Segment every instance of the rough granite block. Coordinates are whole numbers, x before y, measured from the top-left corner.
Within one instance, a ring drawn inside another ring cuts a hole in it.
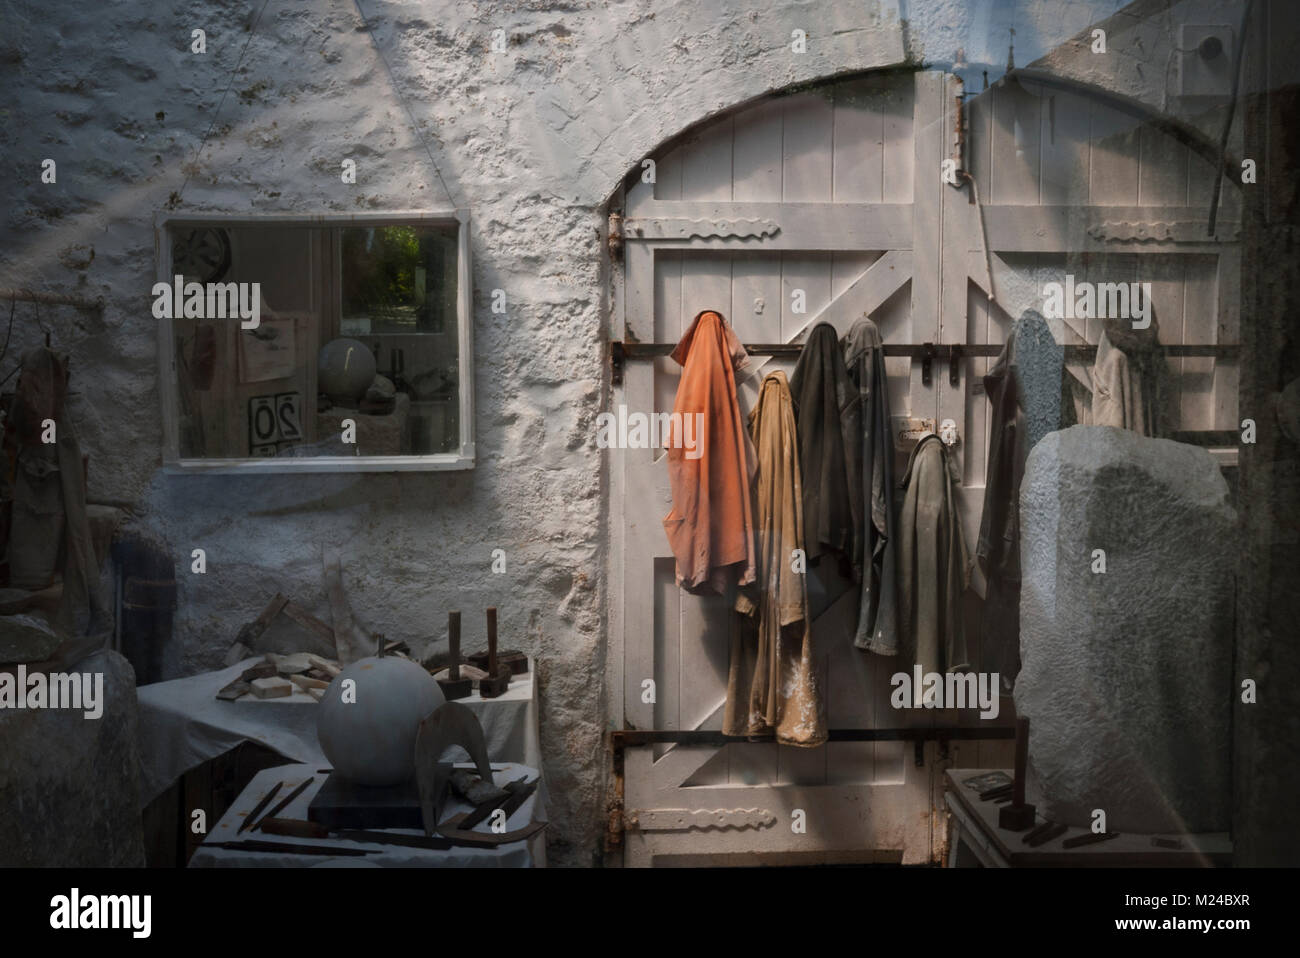
[[[1212,457],[1201,448],[1104,426],[1077,426],[1045,436],[1029,455],[1021,490],[1021,669],[1014,696],[1018,713],[1030,717],[1028,797],[1044,818],[1077,826],[1091,825],[1093,809],[1105,810],[1107,830],[1130,833],[1227,831],[1230,819],[1230,714],[1234,698],[1232,652],[1234,592],[1231,541],[1235,520],[1227,485]],[[1105,552],[1105,573],[1093,572],[1098,548]]]

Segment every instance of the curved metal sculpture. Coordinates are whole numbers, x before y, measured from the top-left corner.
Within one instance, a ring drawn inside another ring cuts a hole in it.
[[[483,781],[492,786],[493,777],[483,730],[474,712],[467,707],[455,702],[447,702],[434,710],[420,723],[415,740],[416,779],[419,791],[422,817],[426,836],[433,836],[436,831],[443,803],[453,770],[452,763],[440,760],[450,746],[459,746],[465,749]]]

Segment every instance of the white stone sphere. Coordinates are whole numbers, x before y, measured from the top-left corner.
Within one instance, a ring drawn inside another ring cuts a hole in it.
[[[318,359],[318,389],[333,399],[359,400],[374,381],[376,370],[375,358],[368,347],[360,341],[349,338],[338,338],[327,343],[321,348]]]
[[[366,657],[344,668],[324,692],[319,705],[317,732],[322,750],[337,774],[362,785],[381,786],[399,784],[414,778],[414,746],[419,723],[446,700],[439,685],[425,669],[413,661],[396,656]],[[344,681],[355,681],[355,701],[345,700]]]

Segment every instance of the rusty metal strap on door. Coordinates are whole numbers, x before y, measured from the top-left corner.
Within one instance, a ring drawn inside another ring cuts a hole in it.
[[[833,729],[828,732],[827,742],[910,741],[914,744],[916,766],[923,766],[923,749],[926,741],[937,741],[945,752],[948,741],[961,740],[967,741],[1015,739],[1015,729],[1011,726],[995,726],[983,728],[977,726],[859,729]],[[641,730],[630,729],[610,731],[610,742],[617,761],[624,749],[656,744],[668,744],[721,747],[731,744],[763,744],[776,742],[774,734],[746,737],[726,735],[720,731],[708,730]]]
[[[856,742],[902,740],[906,741],[1015,739],[1014,726],[995,726],[984,728],[973,726],[859,729],[833,729],[828,732],[828,742]],[[704,730],[641,730],[629,729],[610,731],[611,745],[617,750],[654,744],[672,744],[706,746],[719,746],[734,744],[775,742],[774,735],[746,737],[726,735],[720,731]]]

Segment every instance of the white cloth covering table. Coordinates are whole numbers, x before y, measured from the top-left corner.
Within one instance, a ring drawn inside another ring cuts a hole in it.
[[[442,850],[350,841],[337,838],[301,838],[267,834],[251,829],[238,835],[239,826],[277,781],[284,783],[264,814],[310,777],[316,779],[276,817],[306,821],[310,802],[328,778],[313,764],[292,764],[260,771],[210,832],[191,858],[190,867],[311,867],[322,863],[387,867],[534,867],[544,863],[544,858],[534,852],[543,848],[545,829],[526,841],[519,841],[493,848],[454,847]],[[220,848],[214,843],[249,839],[292,845],[336,846],[341,849],[364,849],[373,853],[362,856],[330,856],[279,851],[249,851]],[[493,778],[498,787],[525,776],[529,782],[538,779],[538,770],[519,764],[493,762]],[[536,791],[507,819],[506,831],[513,831],[541,818]],[[450,792],[442,810],[442,819],[471,810],[471,806]],[[423,835],[421,831],[409,829],[386,829],[396,834]],[[456,767],[473,768],[467,762]]]
[[[316,701],[298,688],[290,697],[260,700],[221,701],[216,693],[262,659],[258,656],[221,670],[140,687],[138,691],[142,805],[146,805],[188,771],[246,741],[257,742],[288,758],[320,768],[329,765],[318,745],[316,733]],[[495,762],[513,762],[540,769],[541,763],[535,672],[531,659],[529,673],[513,676],[509,689],[501,697],[485,700],[476,692],[458,701],[474,711],[483,728],[490,758]],[[538,791],[545,806],[544,784]]]

